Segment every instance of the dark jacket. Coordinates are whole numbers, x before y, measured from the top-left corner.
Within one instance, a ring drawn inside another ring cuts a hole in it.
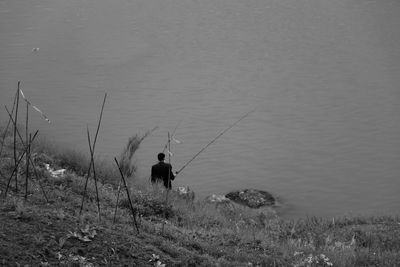
[[[151,171],[151,179],[152,183],[160,182],[163,181],[164,186],[167,188],[171,189],[171,181],[174,180],[175,176],[172,172],[172,168],[171,164],[160,161],[160,162],[152,166]],[[168,179],[170,180],[168,185]]]

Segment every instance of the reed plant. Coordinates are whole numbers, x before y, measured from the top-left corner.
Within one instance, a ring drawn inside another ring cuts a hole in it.
[[[122,173],[127,177],[132,177],[136,171],[136,167],[133,159],[136,152],[139,148],[144,139],[150,135],[153,131],[157,129],[157,127],[156,127],[151,130],[147,131],[144,135],[139,135],[137,134],[130,136],[125,146],[119,156],[118,160]]]

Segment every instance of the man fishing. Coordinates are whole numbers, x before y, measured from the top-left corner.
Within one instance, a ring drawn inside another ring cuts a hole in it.
[[[151,182],[154,183],[163,182],[164,186],[169,189],[171,189],[171,181],[175,179],[175,176],[172,171],[172,167],[171,164],[165,162],[165,154],[163,153],[159,153],[157,157],[158,157],[159,162],[151,167]]]
[[[226,132],[237,124],[243,119],[250,115],[250,114],[256,110],[254,109],[244,115],[240,118],[234,123],[224,130],[219,134],[210,142],[205,146],[197,153],[185,164],[177,171],[175,172],[175,176],[172,172],[172,165],[164,162],[165,157],[165,153],[159,153],[158,156],[159,163],[152,166],[151,173],[151,182],[154,183],[163,181],[165,187],[171,190],[171,180],[174,180],[176,176],[196,158],[202,152],[219,138]],[[168,135],[168,141],[170,138]]]

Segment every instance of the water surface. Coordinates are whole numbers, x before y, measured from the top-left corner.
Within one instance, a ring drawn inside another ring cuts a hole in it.
[[[227,132],[190,164],[177,178],[174,186],[189,185],[201,198],[213,193],[222,194],[234,189],[251,187],[267,190],[277,195],[282,203],[281,213],[287,217],[314,216],[340,216],[348,214],[398,214],[400,199],[398,192],[400,185],[400,104],[400,31],[400,5],[397,1],[359,0],[261,0],[243,1],[231,0],[209,1],[70,0],[44,0],[22,1],[2,0],[0,6],[0,102],[11,107],[17,81],[22,81],[22,89],[31,102],[44,111],[53,123],[49,125],[31,111],[32,130],[37,128],[57,141],[86,151],[86,124],[94,134],[104,92],[109,92],[96,151],[99,155],[111,158],[119,153],[129,137],[134,134],[142,134],[156,126],[158,130],[145,140],[137,154],[138,175],[145,180],[158,152],[163,148],[169,133],[179,124],[175,137],[183,143],[172,145],[172,164],[179,168],[216,136],[245,113],[256,107],[255,112]],[[6,119],[6,112],[0,112],[1,119]]]

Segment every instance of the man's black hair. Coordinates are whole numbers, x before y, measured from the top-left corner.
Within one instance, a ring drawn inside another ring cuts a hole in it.
[[[165,154],[163,153],[159,153],[158,156],[157,155],[159,161],[163,161],[165,158]]]

